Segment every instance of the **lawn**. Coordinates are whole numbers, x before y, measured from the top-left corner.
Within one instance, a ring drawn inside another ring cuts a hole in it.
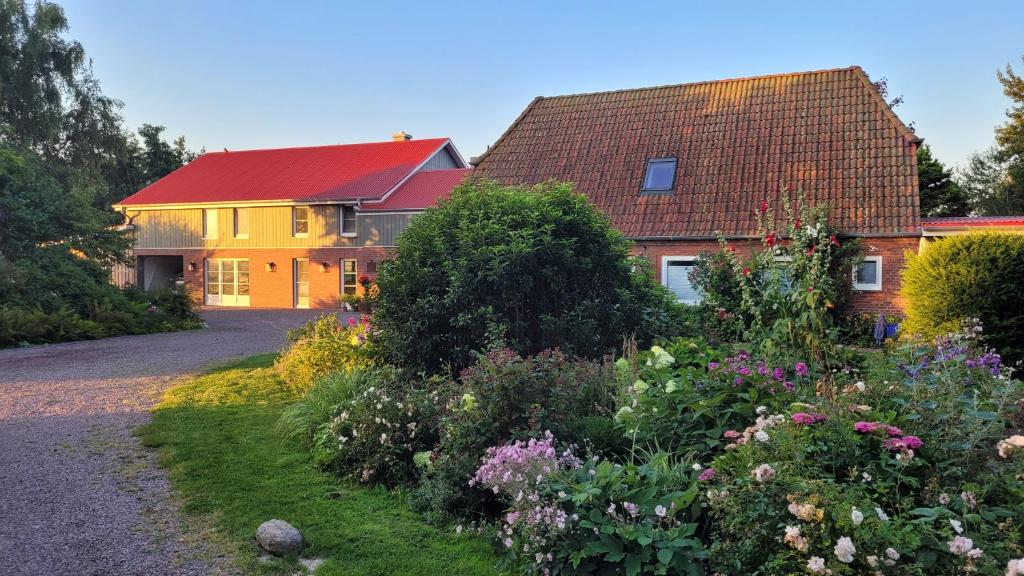
[[[295,398],[269,368],[275,355],[261,355],[222,367],[169,389],[156,409],[152,423],[139,430],[143,444],[160,450],[163,464],[169,469],[173,485],[185,502],[184,509],[199,525],[208,524],[232,549],[246,573],[295,574],[296,559],[262,563],[252,537],[258,524],[272,518],[284,519],[302,530],[309,545],[303,556],[326,559],[317,575],[496,574],[494,554],[486,539],[431,527],[404,505],[401,495],[381,489],[348,484],[313,467],[308,450],[297,441],[284,440],[274,429],[279,414]]]

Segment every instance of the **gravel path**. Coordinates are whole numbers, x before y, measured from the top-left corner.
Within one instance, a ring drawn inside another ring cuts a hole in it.
[[[109,339],[0,351],[0,573],[7,575],[193,575],[231,572],[230,563],[203,543],[203,536],[182,522],[171,494],[166,472],[156,466],[154,453],[142,449],[131,433],[150,418],[148,410],[167,386],[177,378],[230,359],[277,350],[283,345],[286,330],[314,316],[315,312],[286,310],[212,310],[203,312],[209,329]]]

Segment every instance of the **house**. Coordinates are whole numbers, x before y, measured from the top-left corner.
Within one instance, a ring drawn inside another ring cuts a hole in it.
[[[375,279],[378,263],[392,252],[397,235],[408,226],[410,219],[445,196],[467,175],[468,167],[450,140],[445,138],[414,140],[402,131],[389,142],[207,153],[115,205],[135,234],[135,283],[146,289],[166,286],[180,278],[196,301],[212,306],[325,308],[340,307],[343,296],[362,292],[361,279]]]
[[[831,221],[848,237],[862,237],[866,254],[854,277],[853,309],[866,312],[898,312],[899,274],[906,250],[917,250],[921,234],[916,153],[921,140],[896,116],[860,67],[848,68],[534,99],[494,145],[474,161],[476,176],[514,184],[536,183],[552,178],[571,182],[611,219],[612,224],[635,242],[635,253],[649,257],[659,280],[686,302],[698,300],[687,275],[699,253],[716,250],[719,233],[742,252],[760,245],[754,215],[763,200],[773,205],[781,227],[782,199],[794,201],[801,190],[811,204],[828,203]]]

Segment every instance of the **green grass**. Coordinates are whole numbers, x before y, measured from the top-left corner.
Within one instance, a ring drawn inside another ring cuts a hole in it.
[[[210,526],[210,541],[226,541],[247,573],[295,574],[295,558],[265,564],[258,562],[258,551],[252,540],[256,527],[265,520],[281,518],[301,529],[309,545],[303,556],[327,559],[316,575],[495,574],[496,557],[490,545],[481,537],[462,535],[430,526],[405,506],[400,495],[380,488],[367,488],[346,483],[313,467],[308,451],[299,441],[284,439],[274,429],[282,410],[296,398],[269,368],[275,355],[262,355],[221,367],[170,389],[156,409],[152,423],[138,431],[145,446],[160,448],[162,462],[170,471],[172,483],[183,499],[185,512],[193,516],[195,527]]]

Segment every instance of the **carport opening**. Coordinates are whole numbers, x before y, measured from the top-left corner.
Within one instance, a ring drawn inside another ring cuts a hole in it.
[[[137,270],[142,289],[147,291],[173,287],[183,281],[183,256],[140,256]]]

